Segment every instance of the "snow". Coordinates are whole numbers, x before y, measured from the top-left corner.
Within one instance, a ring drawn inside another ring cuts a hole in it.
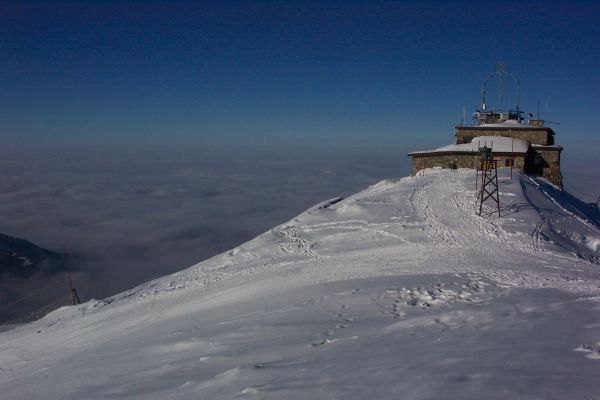
[[[522,154],[527,153],[530,143],[524,140],[506,137],[494,136],[480,136],[473,138],[472,143],[460,144],[453,144],[445,146],[432,150],[418,151],[409,153],[409,155],[417,154],[441,152],[478,152],[480,147],[488,146],[487,147],[492,149],[492,151],[498,153],[517,153]]]
[[[535,144],[531,144],[532,149],[533,148],[548,149],[562,149],[562,146],[556,145],[547,145]]]
[[[113,297],[55,311],[44,319],[0,333],[0,394],[6,399],[199,399],[401,398],[406,399],[456,398],[466,399],[501,398],[543,399],[598,398],[597,380],[600,375],[600,233],[597,215],[582,209],[566,192],[513,171],[512,181],[502,168],[500,182],[501,218],[490,205],[482,218],[476,215],[474,170],[427,169],[412,177],[382,181],[346,199],[325,201],[243,245],[180,272],[150,282]]]

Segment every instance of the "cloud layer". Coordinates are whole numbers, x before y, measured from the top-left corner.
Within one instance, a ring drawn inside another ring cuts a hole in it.
[[[180,270],[240,244],[278,224],[282,223],[316,203],[337,196],[345,196],[381,179],[407,175],[408,163],[403,152],[397,151],[363,153],[355,150],[315,149],[299,150],[292,153],[288,150],[220,147],[208,149],[196,148],[131,150],[115,148],[91,151],[48,151],[5,154],[0,165],[4,178],[0,183],[0,232],[13,236],[22,237],[51,250],[75,254],[78,272],[75,278],[81,296],[86,299],[105,297],[150,279]],[[10,295],[4,290],[4,305],[20,295],[13,286]],[[64,293],[66,287],[59,286],[49,297]]]

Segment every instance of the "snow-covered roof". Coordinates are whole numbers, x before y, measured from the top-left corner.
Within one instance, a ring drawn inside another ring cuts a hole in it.
[[[430,153],[457,152],[478,152],[480,147],[488,146],[487,147],[492,148],[492,152],[499,153],[519,153],[524,154],[528,151],[529,143],[525,140],[507,137],[493,136],[481,136],[473,138],[472,143],[460,144],[453,144],[441,147],[433,150],[417,151],[409,153],[409,155],[413,155]]]
[[[531,147],[534,148],[539,149],[558,150],[562,150],[563,148],[562,146],[556,145],[549,145],[535,144],[531,144]]]

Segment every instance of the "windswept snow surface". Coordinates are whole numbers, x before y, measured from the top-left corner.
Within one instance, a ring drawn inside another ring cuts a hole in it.
[[[383,181],[347,199],[331,199],[243,245],[176,274],[156,280],[111,298],[57,310],[43,319],[0,334],[0,397],[4,399],[244,399],[363,399],[367,398],[446,399],[600,399],[600,266],[598,217],[563,192],[548,184],[518,174],[500,179],[501,219],[490,205],[482,217],[476,215],[475,171],[430,169],[404,179]]]

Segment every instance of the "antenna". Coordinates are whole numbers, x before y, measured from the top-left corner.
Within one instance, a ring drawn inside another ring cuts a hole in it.
[[[487,87],[487,83],[485,82],[482,88],[482,92],[481,90],[482,96],[482,111],[486,111],[486,103]]]
[[[491,73],[486,79],[483,84],[482,91],[482,110],[486,112],[487,85],[490,80],[494,75],[498,74],[499,93],[500,105],[500,109],[504,108],[503,107],[504,91],[504,84],[503,75],[507,75],[513,80],[515,84],[516,94],[516,105],[515,107],[516,111],[520,111],[520,86],[518,81],[516,77],[512,74],[506,71],[505,66],[505,62],[499,62],[498,65],[498,70]]]
[[[504,62],[499,62],[498,66],[499,86],[499,95],[500,105],[500,109],[503,109],[503,88],[502,75],[504,72]]]

